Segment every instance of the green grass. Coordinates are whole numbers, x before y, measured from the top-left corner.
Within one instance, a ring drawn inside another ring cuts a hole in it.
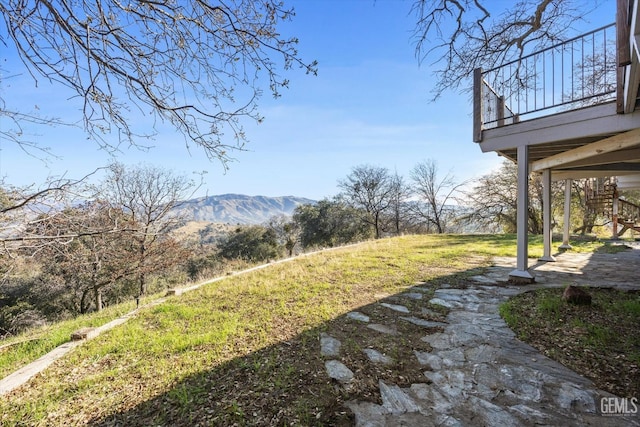
[[[560,311],[564,303],[561,298],[558,298],[557,295],[543,295],[538,301],[537,308],[541,315],[550,318],[556,318],[560,315]]]
[[[135,309],[136,303],[132,301],[105,308],[102,311],[76,317],[76,318],[44,326],[0,342],[4,347],[0,349],[0,378],[3,378],[23,366],[37,359],[62,344],[69,341],[72,333],[84,327],[97,327],[107,323],[112,320]],[[155,295],[141,299],[142,304],[159,296]]]
[[[139,314],[128,322],[82,345],[32,381],[0,402],[0,422],[9,425],[72,425],[98,421],[133,411],[132,419],[141,424],[164,424],[181,420],[188,426],[188,418],[197,414],[215,424],[243,424],[256,412],[277,410],[274,406],[286,406],[285,419],[333,424],[330,408],[321,407],[322,396],[335,396],[335,389],[313,375],[319,362],[311,356],[317,352],[317,335],[342,314],[375,301],[382,295],[395,294],[413,286],[416,282],[453,283],[458,279],[480,273],[493,256],[513,256],[515,252],[515,235],[437,236],[430,235],[385,239],[303,257],[239,276],[231,276],[156,306],[140,310]],[[71,332],[83,326],[94,326],[104,323],[133,308],[130,304],[111,308],[100,313],[33,332],[29,336],[45,344],[18,345],[0,352],[0,372],[7,373],[67,340]],[[530,256],[542,255],[541,239],[533,238]],[[316,395],[306,392],[282,394],[282,390],[293,390],[313,389]],[[260,402],[259,396],[270,403],[251,409],[249,402]],[[233,387],[235,383],[244,381],[249,385]],[[208,405],[214,405],[210,413],[203,413]]]
[[[637,330],[640,323],[640,293],[591,288],[586,291],[592,295],[592,304],[587,306],[569,304],[561,299],[563,289],[544,289],[521,294],[500,305],[500,314],[520,339],[533,345],[546,355],[579,372],[590,378],[602,389],[621,396],[640,394],[640,335]]]

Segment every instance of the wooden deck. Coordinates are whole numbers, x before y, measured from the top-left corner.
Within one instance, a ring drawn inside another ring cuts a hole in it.
[[[545,200],[544,225],[544,261],[555,261],[551,253],[551,180],[564,180],[569,193],[565,195],[565,222],[569,219],[570,179],[618,176],[625,189],[640,189],[640,104],[638,95],[640,84],[640,15],[639,0],[618,0],[616,24],[606,26],[488,71],[476,70],[474,77],[474,121],[473,138],[483,153],[493,152],[518,163],[518,259],[516,268],[510,276],[513,280],[526,282],[535,280],[528,270],[527,212],[528,208],[528,177],[530,173],[542,173]],[[574,63],[572,55],[568,73],[564,73],[564,51],[575,51],[573,43],[577,40],[593,44],[592,50],[601,49],[603,53],[581,54],[582,65]],[[557,71],[547,72],[548,62],[560,57],[562,74]],[[575,79],[576,72],[583,74],[587,63],[593,79]],[[565,226],[564,241],[568,243],[568,227]],[[585,84],[586,80],[591,87],[577,87],[573,84]],[[549,77],[559,80],[548,84]],[[609,51],[612,44],[616,44],[614,52]],[[560,94],[551,93],[560,87]],[[596,42],[596,36],[604,41]]]

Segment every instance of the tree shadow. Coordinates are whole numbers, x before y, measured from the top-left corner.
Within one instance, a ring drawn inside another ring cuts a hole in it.
[[[444,321],[447,309],[429,303],[434,291],[446,284],[451,287],[465,288],[470,282],[469,276],[483,273],[477,266],[459,272],[439,276],[432,280],[411,286],[398,294],[374,296],[377,300],[353,309],[369,319],[365,322],[346,312],[315,327],[289,334],[285,339],[219,363],[213,361],[210,368],[182,378],[167,389],[145,400],[141,399],[126,409],[97,415],[87,423],[93,426],[134,426],[161,425],[184,426],[209,425],[272,425],[345,426],[354,424],[353,416],[344,404],[353,400],[380,403],[379,381],[404,387],[417,383],[429,383],[424,374],[429,368],[420,364],[414,352],[428,352],[432,350],[422,337],[441,331],[438,325],[420,326],[405,320],[409,317],[436,322]],[[637,251],[631,254],[623,253],[636,263],[620,269],[619,254],[594,254],[580,270],[575,272],[552,268],[571,265],[571,254],[565,254],[561,263],[542,263],[536,274],[547,282],[560,285],[576,281],[596,283],[600,280],[633,282],[638,264]],[[338,360],[352,371],[353,379],[347,384],[328,377],[325,364],[328,360]],[[320,341],[324,333],[342,343],[337,356],[322,355]],[[390,364],[374,363],[364,350],[375,350],[391,359]],[[504,272],[504,277],[495,286],[503,286],[511,266],[492,267],[491,279]],[[386,326],[385,332],[371,328],[372,324]],[[125,396],[115,406],[127,407]],[[280,319],[282,328],[287,328],[287,319]],[[207,345],[202,345],[197,351],[207,352]]]
[[[444,321],[447,310],[428,302],[434,292],[444,281],[463,288],[465,284],[458,274],[440,277],[435,282],[423,282],[398,294],[382,296],[372,303],[358,307],[354,310],[368,318],[366,322],[346,313],[296,335],[291,338],[232,359],[187,377],[172,385],[170,389],[124,411],[94,417],[88,424],[94,426],[131,426],[164,425],[180,426],[211,425],[262,425],[348,426],[354,423],[353,414],[343,405],[351,400],[364,400],[380,403],[379,381],[407,387],[415,383],[429,383],[423,373],[427,368],[419,363],[414,351],[431,351],[430,345],[420,339],[443,329],[435,324],[429,327],[416,325],[401,318],[413,317],[434,322]],[[355,375],[347,385],[329,377],[325,365],[328,360],[337,360],[349,368]],[[322,356],[320,339],[324,335],[338,340],[341,344],[338,356]],[[371,362],[364,350],[375,350],[389,358],[388,364]],[[382,325],[389,330],[384,332],[374,329],[373,325]]]

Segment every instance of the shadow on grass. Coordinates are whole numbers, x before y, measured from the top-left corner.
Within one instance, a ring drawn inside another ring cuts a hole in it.
[[[50,387],[63,401],[46,420],[66,424],[68,413],[95,426],[177,425],[182,426],[211,425],[353,425],[353,418],[343,403],[350,400],[363,400],[379,403],[379,381],[405,386],[417,382],[428,382],[423,374],[426,368],[418,364],[414,351],[430,351],[428,344],[421,340],[425,335],[437,332],[439,328],[424,328],[407,322],[399,316],[413,316],[434,321],[443,320],[445,313],[428,303],[434,289],[446,283],[456,287],[465,287],[467,277],[481,273],[481,263],[473,264],[469,257],[459,273],[435,275],[421,269],[420,278],[433,278],[417,287],[411,285],[396,295],[374,295],[374,291],[361,296],[343,295],[331,274],[326,274],[317,286],[326,292],[322,295],[348,299],[348,307],[370,317],[369,323],[354,320],[345,312],[326,321],[304,322],[301,317],[273,318],[269,328],[257,332],[255,337],[238,340],[231,334],[221,356],[219,347],[214,357],[211,342],[194,340],[183,347],[169,342],[181,338],[167,333],[167,351],[157,356],[164,368],[180,364],[198,366],[197,372],[180,378],[168,386],[161,381],[149,381],[140,370],[153,371],[156,366],[141,362],[141,368],[126,359],[154,353],[140,351],[132,356],[127,342],[102,346],[100,355],[92,354],[93,359],[81,361],[85,370],[108,371],[110,375],[130,375],[131,379],[120,393],[99,390],[109,388],[101,382],[89,386],[72,381],[85,382],[80,373],[72,374]],[[223,314],[235,311],[245,313],[239,320],[246,324],[256,324],[245,311],[236,310],[233,304],[242,304],[242,300],[217,304],[213,293],[207,296],[208,301],[197,301],[206,297],[196,293],[184,295],[188,301],[199,304],[207,310],[218,310]],[[324,363],[330,359],[339,360],[353,371],[354,379],[347,387],[328,377]],[[176,317],[181,323],[176,329],[186,335],[199,330],[191,325],[177,311],[158,320],[150,334],[163,335]],[[322,332],[338,339],[342,345],[338,356],[327,357],[320,355],[320,339]],[[612,261],[598,276],[583,274],[590,280],[607,280],[621,271],[617,261]],[[372,363],[363,350],[372,348],[394,359],[391,365]],[[26,401],[8,409],[25,413],[39,405]],[[385,325],[396,331],[394,335],[379,332],[367,327],[372,323]],[[288,304],[290,299],[276,300],[266,291],[259,302]],[[395,283],[403,279],[392,275],[394,269],[384,267],[385,278]],[[132,343],[143,340],[143,335],[128,336],[123,332],[117,336]],[[407,306],[411,313],[401,313],[379,303]],[[385,265],[386,257],[379,256],[368,260],[367,268],[375,263]],[[144,334],[147,323],[140,321],[132,332]],[[466,239],[453,237],[446,240],[448,245]],[[129,363],[128,370],[119,370],[118,363]],[[430,246],[419,243],[419,250],[429,252]],[[174,299],[174,306],[189,304],[183,300]],[[286,290],[295,293],[302,289],[297,285]],[[307,263],[302,261],[297,268],[307,271]],[[215,328],[216,322],[206,321],[206,327]],[[283,282],[292,272],[288,270],[281,276]],[[333,269],[333,258],[324,261]],[[269,333],[268,339],[261,338],[259,333]],[[103,360],[114,364],[102,368]],[[154,313],[149,313],[149,319],[157,320]],[[113,350],[120,354],[110,359]],[[71,390],[63,395],[61,387]],[[322,301],[317,299],[312,303],[321,305]],[[490,245],[493,240],[482,237]],[[362,281],[373,280],[364,275]],[[157,377],[163,375],[159,367]]]
[[[117,426],[168,425],[177,426],[212,425],[269,425],[344,426],[353,425],[353,416],[343,405],[345,401],[361,399],[380,403],[379,381],[405,386],[415,383],[428,383],[422,372],[428,369],[418,363],[414,351],[430,351],[430,346],[420,339],[428,334],[442,331],[437,327],[424,328],[408,322],[399,317],[413,316],[432,321],[443,321],[447,311],[427,303],[438,285],[425,283],[395,295],[384,296],[375,302],[355,309],[360,313],[368,317],[370,322],[356,320],[344,314],[312,329],[301,332],[288,339],[212,367],[208,370],[186,377],[168,390],[125,411],[97,417],[88,423],[94,426]],[[354,379],[346,386],[328,377],[324,363],[329,360],[338,360],[354,372]],[[332,357],[320,355],[320,334],[327,334],[341,342],[339,355]],[[391,363],[386,365],[369,361],[364,349],[374,349],[392,359]],[[379,332],[369,327],[373,324],[386,325],[394,334]],[[462,284],[457,274],[440,278],[439,282],[448,281]],[[411,314],[396,311],[379,303],[406,307]]]
[[[213,366],[209,369],[187,377],[176,383],[168,390],[127,410],[95,418],[88,423],[94,426],[114,426],[169,425],[184,426],[207,425],[262,425],[348,426],[354,423],[353,415],[343,404],[348,401],[357,400],[380,403],[379,381],[406,387],[412,384],[429,382],[423,374],[428,368],[419,364],[414,351],[427,352],[433,350],[420,338],[441,331],[438,327],[427,328],[414,325],[400,318],[410,316],[432,321],[443,321],[447,312],[428,303],[434,291],[445,282],[455,287],[465,288],[468,275],[481,273],[477,267],[451,275],[442,276],[396,294],[376,296],[376,301],[353,309],[369,317],[368,323],[356,320],[345,313],[314,328],[290,335],[287,339]],[[558,283],[579,277],[594,284],[611,279],[615,275],[630,282],[634,282],[633,268],[638,268],[637,260],[625,270],[619,267],[616,257],[604,252],[599,254],[576,275],[567,271],[560,274]],[[353,372],[355,378],[346,386],[328,377],[325,367],[326,360],[339,360]],[[339,356],[327,357],[320,354],[320,337],[324,333],[339,340],[341,344]],[[367,358],[364,349],[373,349],[393,359],[390,365],[374,363]],[[386,325],[394,334],[382,333],[369,328],[371,324]],[[405,306],[411,313],[400,313],[390,306]]]

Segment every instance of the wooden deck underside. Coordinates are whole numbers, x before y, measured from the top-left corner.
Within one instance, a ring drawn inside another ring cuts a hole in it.
[[[494,129],[484,130],[480,147],[483,152],[496,151],[499,155],[517,161],[517,148],[524,145],[529,146],[529,158],[534,172],[544,169],[552,169],[553,179],[582,178],[600,176],[620,176],[640,173],[640,111],[627,114],[616,114],[616,103],[609,103],[530,120]]]

